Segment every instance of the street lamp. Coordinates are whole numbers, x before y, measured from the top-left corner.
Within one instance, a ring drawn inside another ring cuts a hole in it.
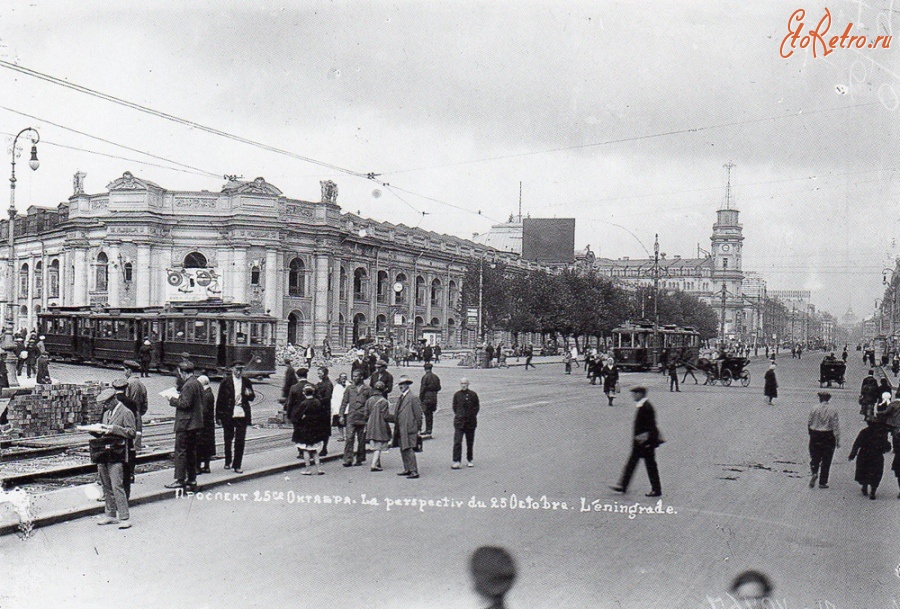
[[[40,164],[37,155],[37,145],[41,139],[36,129],[29,127],[20,131],[14,138],[11,151],[10,200],[9,217],[7,284],[7,308],[4,329],[4,335],[1,347],[7,352],[5,361],[7,378],[10,387],[18,386],[16,372],[16,359],[14,355],[15,344],[13,340],[14,323],[13,314],[16,304],[16,291],[14,255],[14,228],[16,212],[15,199],[16,178],[15,173],[17,150],[17,145],[19,137],[27,133],[32,142],[29,166],[32,170],[37,170]]]

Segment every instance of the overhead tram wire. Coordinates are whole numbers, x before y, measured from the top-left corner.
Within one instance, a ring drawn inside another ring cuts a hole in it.
[[[784,119],[875,105],[880,105],[880,102],[870,102],[861,104],[816,110],[806,112],[802,111],[777,116],[765,117],[697,127],[686,128],[657,133],[634,136],[584,144],[503,155],[482,158],[430,166],[425,166],[389,172],[384,172],[384,175],[396,175],[413,172],[447,168],[479,163],[510,159],[603,146],[620,143],[625,143],[700,132],[731,127]]]
[[[215,173],[185,164],[116,142],[97,136],[69,127],[56,123],[52,121],[29,114],[4,106],[0,105],[0,109],[44,123],[89,138],[159,160],[190,170],[200,175],[204,175],[212,177],[221,178],[223,174],[219,173]],[[56,144],[58,147],[63,145]]]
[[[195,129],[272,152],[356,177],[364,178],[375,182],[386,188],[391,185],[377,178],[381,175],[373,172],[360,172],[322,161],[303,155],[282,149],[185,119],[132,102],[28,68],[0,59],[0,68],[5,68],[91,96]],[[441,204],[490,219],[479,211],[477,212],[417,193],[408,190],[400,189],[407,193]]]

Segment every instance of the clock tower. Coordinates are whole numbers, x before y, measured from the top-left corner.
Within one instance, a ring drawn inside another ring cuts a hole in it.
[[[730,182],[730,174],[734,164],[730,162],[725,165],[728,175],[724,205],[718,211],[711,238],[711,246],[713,293],[712,304],[720,318],[720,333],[724,330],[724,338],[741,338],[743,325],[744,309],[742,294],[742,282],[744,277],[742,271],[742,226],[739,222],[739,211],[733,206]]]

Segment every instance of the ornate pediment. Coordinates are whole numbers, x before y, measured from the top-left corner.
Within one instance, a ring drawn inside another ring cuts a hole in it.
[[[253,194],[258,195],[281,196],[282,192],[276,187],[270,184],[262,177],[258,177],[251,182],[231,181],[223,187],[223,192],[228,192],[234,194]]]
[[[130,172],[126,171],[121,178],[115,180],[106,186],[108,191],[119,190],[162,190],[160,186],[150,181],[137,178]]]

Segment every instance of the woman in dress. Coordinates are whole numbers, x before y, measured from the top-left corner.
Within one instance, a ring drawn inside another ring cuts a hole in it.
[[[887,427],[875,421],[869,421],[866,428],[861,430],[854,443],[848,460],[856,460],[855,480],[861,485],[861,491],[863,495],[867,494],[871,500],[876,499],[876,492],[883,475],[884,465],[884,454],[890,451],[891,447],[887,437],[888,432]]]
[[[612,358],[608,358],[605,365],[600,371],[599,374],[603,379],[603,389],[608,399],[608,405],[613,407],[613,401],[615,398],[616,388],[619,378],[619,373]]]
[[[209,378],[202,374],[198,379],[203,389],[203,427],[200,431],[197,448],[197,473],[210,473],[210,462],[215,456],[215,399]]]
[[[776,365],[773,360],[764,376],[764,395],[766,398],[767,404],[772,404],[772,400],[777,397],[777,389],[778,385],[775,373]]]
[[[382,381],[375,381],[375,392],[367,401],[365,406],[367,415],[366,438],[373,450],[373,458],[371,468],[373,472],[382,471],[380,458],[382,452],[388,450],[392,435],[388,421],[390,406],[385,392],[386,384]]]
[[[303,452],[305,463],[304,475],[311,475],[311,459],[314,459],[317,475],[324,475],[320,465],[320,452],[323,448],[324,442],[330,435],[331,413],[330,404],[323,404],[314,397],[315,388],[311,384],[303,387],[303,400],[295,407],[290,410],[290,418],[294,428],[292,439],[299,451]]]

